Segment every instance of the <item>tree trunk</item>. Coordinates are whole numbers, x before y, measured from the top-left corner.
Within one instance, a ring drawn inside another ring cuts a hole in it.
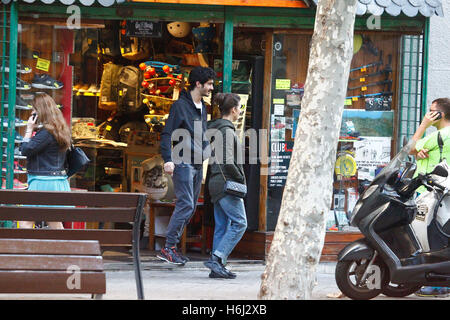
[[[310,299],[315,282],[315,271],[320,258],[325,236],[325,218],[332,202],[333,170],[336,159],[336,153],[353,51],[353,33],[357,0],[319,0],[317,8],[314,33],[312,38],[308,71],[300,118],[295,138],[295,142],[277,224],[259,294],[259,299]]]

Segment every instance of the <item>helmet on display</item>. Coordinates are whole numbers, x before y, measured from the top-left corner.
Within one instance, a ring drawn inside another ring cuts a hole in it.
[[[119,131],[120,141],[126,143],[127,143],[129,134],[134,131],[148,131],[148,127],[145,123],[139,122],[128,122],[126,123],[120,127]]]
[[[156,155],[144,161],[143,161],[141,165],[143,170],[142,178],[142,191],[148,193],[151,199],[156,200],[174,200],[174,191],[173,186],[172,177],[164,172],[164,162],[161,155]]]
[[[181,22],[178,21],[167,24],[167,28],[170,34],[175,37],[180,38],[186,37],[191,31],[191,27],[190,23],[186,22]]]

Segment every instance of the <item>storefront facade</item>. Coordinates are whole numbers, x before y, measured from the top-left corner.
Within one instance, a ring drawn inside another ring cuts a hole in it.
[[[9,41],[8,59],[19,62],[19,68],[29,65],[33,72],[16,74],[24,82],[17,82],[12,64],[9,75],[3,72],[2,84],[9,80],[9,90],[2,86],[2,105],[8,103],[9,109],[2,107],[2,118],[17,104],[17,97],[26,101],[39,79],[36,75],[50,77],[57,87],[44,90],[61,105],[63,114],[72,125],[74,141],[85,150],[94,161],[86,171],[71,179],[71,186],[76,189],[127,192],[148,190],[145,181],[148,172],[157,167],[159,149],[158,138],[171,104],[176,98],[177,84],[166,94],[157,95],[142,83],[154,84],[167,92],[169,86],[162,80],[154,80],[139,68],[143,63],[159,70],[165,64],[173,68],[168,76],[186,75],[195,65],[207,65],[215,69],[219,76],[215,86],[217,91],[242,94],[244,116],[237,125],[244,143],[245,133],[254,130],[259,134],[257,159],[248,149],[246,170],[249,192],[246,205],[249,228],[236,250],[237,254],[249,257],[264,258],[270,246],[271,237],[275,229],[301,105],[309,55],[309,46],[314,26],[314,1],[287,0],[279,1],[241,1],[144,1],[117,3],[105,1],[74,2],[20,1],[3,4],[3,39]],[[404,139],[412,136],[426,106],[426,95],[428,16],[441,15],[440,1],[423,1],[420,6],[411,4],[403,6],[374,0],[359,2],[355,30],[354,52],[335,170],[334,195],[327,221],[327,237],[322,260],[333,260],[342,245],[360,235],[348,225],[345,216],[367,184],[398,150]],[[5,188],[12,188],[27,181],[25,176],[13,171],[24,166],[26,159],[14,159],[14,135],[24,129],[17,127],[3,136],[7,152]],[[16,108],[15,113],[8,113],[9,124],[14,124],[14,118],[28,119],[29,110]],[[120,79],[135,76],[136,82],[125,87]],[[170,198],[170,185],[161,196],[153,196],[154,200]],[[133,98],[123,93],[131,87],[140,92]],[[163,229],[166,220],[162,219],[156,223]]]

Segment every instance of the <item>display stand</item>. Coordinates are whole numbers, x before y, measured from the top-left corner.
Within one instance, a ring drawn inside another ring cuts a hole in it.
[[[180,240],[180,244],[182,253],[185,254],[186,252],[186,244],[188,243],[201,242],[201,253],[206,255],[206,231],[204,223],[204,206],[203,202],[198,202],[195,211],[194,215],[201,215],[201,235],[188,235],[188,225],[185,229]],[[155,218],[157,213],[155,209],[162,208],[168,208],[172,211],[175,207],[175,202],[151,202],[150,205],[150,210],[149,215],[150,219],[149,226],[149,246],[148,244],[150,250],[155,250],[155,237],[165,238],[166,236],[162,234],[155,233]]]

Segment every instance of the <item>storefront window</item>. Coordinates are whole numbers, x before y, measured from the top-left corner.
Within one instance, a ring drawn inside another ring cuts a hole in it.
[[[376,34],[355,34],[354,51],[339,139],[336,162],[334,172],[333,199],[327,219],[327,231],[358,231],[348,225],[346,214],[352,210],[360,194],[382,168],[390,161],[397,142],[394,124],[397,120],[397,103],[399,96],[397,88],[398,76],[398,55],[400,44],[400,36]],[[274,230],[277,220],[293,147],[298,120],[300,114],[308,63],[310,35],[275,34],[273,40],[272,83],[270,130],[270,151],[271,159],[268,183],[267,216],[267,230]]]

